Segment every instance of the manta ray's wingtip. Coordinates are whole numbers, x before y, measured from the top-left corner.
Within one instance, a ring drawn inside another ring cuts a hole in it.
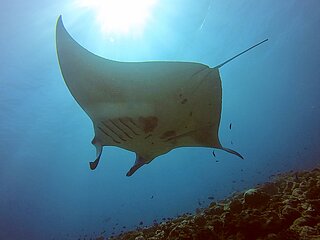
[[[59,15],[59,16],[57,20],[57,26],[60,26],[64,27],[62,16],[63,15]]]
[[[62,15],[59,15],[59,16],[56,23],[56,31],[58,31],[58,29],[64,28],[64,25],[62,19]]]
[[[63,15],[59,15],[58,20],[57,18],[56,29],[61,28],[65,28],[63,23],[62,16]]]
[[[233,150],[228,148],[222,147],[222,149],[228,152],[237,156],[242,159],[244,159],[244,157],[239,153]]]

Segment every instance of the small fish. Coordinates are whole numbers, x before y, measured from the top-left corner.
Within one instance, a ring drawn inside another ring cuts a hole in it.
[[[217,163],[220,161],[216,160]]]
[[[212,153],[215,158],[216,156],[214,150],[213,149]]]
[[[140,221],[139,225],[143,225],[143,221]]]
[[[231,131],[232,125],[232,123],[229,124],[229,128]]]
[[[152,195],[151,198],[152,199],[155,197]]]
[[[214,200],[214,197],[210,197],[212,196],[208,197],[209,200]]]
[[[233,145],[233,141],[231,141],[231,145]]]

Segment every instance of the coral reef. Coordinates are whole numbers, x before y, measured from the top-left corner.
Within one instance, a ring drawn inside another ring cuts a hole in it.
[[[194,215],[185,214],[181,217],[160,223],[150,227],[141,228],[109,238],[115,240],[163,240],[167,239],[174,240],[182,239],[187,240],[195,239],[218,240],[232,240],[237,239],[242,240],[248,240],[252,239],[257,240],[286,240],[299,239],[304,240],[320,239],[320,169],[317,168],[311,171],[297,172],[293,172],[276,176],[272,181],[240,193],[235,194],[231,197],[220,202],[212,202],[209,207],[202,209]]]

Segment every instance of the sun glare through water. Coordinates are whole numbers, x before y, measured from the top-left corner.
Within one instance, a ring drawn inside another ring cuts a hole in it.
[[[152,14],[152,10],[158,0],[90,0],[76,0],[75,4],[77,7],[84,8],[93,12],[96,16],[96,20],[100,27],[103,34],[106,35],[138,35],[142,33],[147,23],[150,19]]]

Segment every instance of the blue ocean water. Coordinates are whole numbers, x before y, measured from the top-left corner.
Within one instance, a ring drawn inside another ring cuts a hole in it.
[[[153,12],[153,21],[147,24],[142,37],[117,37],[111,40],[102,36],[92,14],[73,8],[70,1],[29,1],[14,0],[2,3],[0,18],[1,33],[0,82],[0,154],[2,163],[0,169],[0,239],[75,239],[86,237],[104,236],[135,228],[142,221],[145,226],[163,218],[172,217],[205,206],[211,201],[208,197],[213,197],[218,200],[259,183],[267,181],[271,175],[291,170],[308,169],[319,165],[320,146],[320,30],[320,2],[316,0],[299,1],[253,0],[205,0],[197,1],[167,0],[159,1]],[[244,156],[244,160],[217,149],[214,157],[210,148],[179,148],[159,157],[149,164],[142,167],[131,177],[124,176],[136,160],[134,153],[116,147],[105,147],[100,164],[95,171],[90,171],[88,162],[94,160],[95,150],[91,143],[93,132],[91,121],[74,100],[62,78],[56,56],[55,41],[55,25],[59,14],[63,15],[65,26],[73,37],[88,50],[106,58],[122,61],[172,60],[201,62],[213,67],[265,38],[269,41],[229,63],[221,69],[223,89],[223,108],[219,136],[223,145],[237,150]]]

